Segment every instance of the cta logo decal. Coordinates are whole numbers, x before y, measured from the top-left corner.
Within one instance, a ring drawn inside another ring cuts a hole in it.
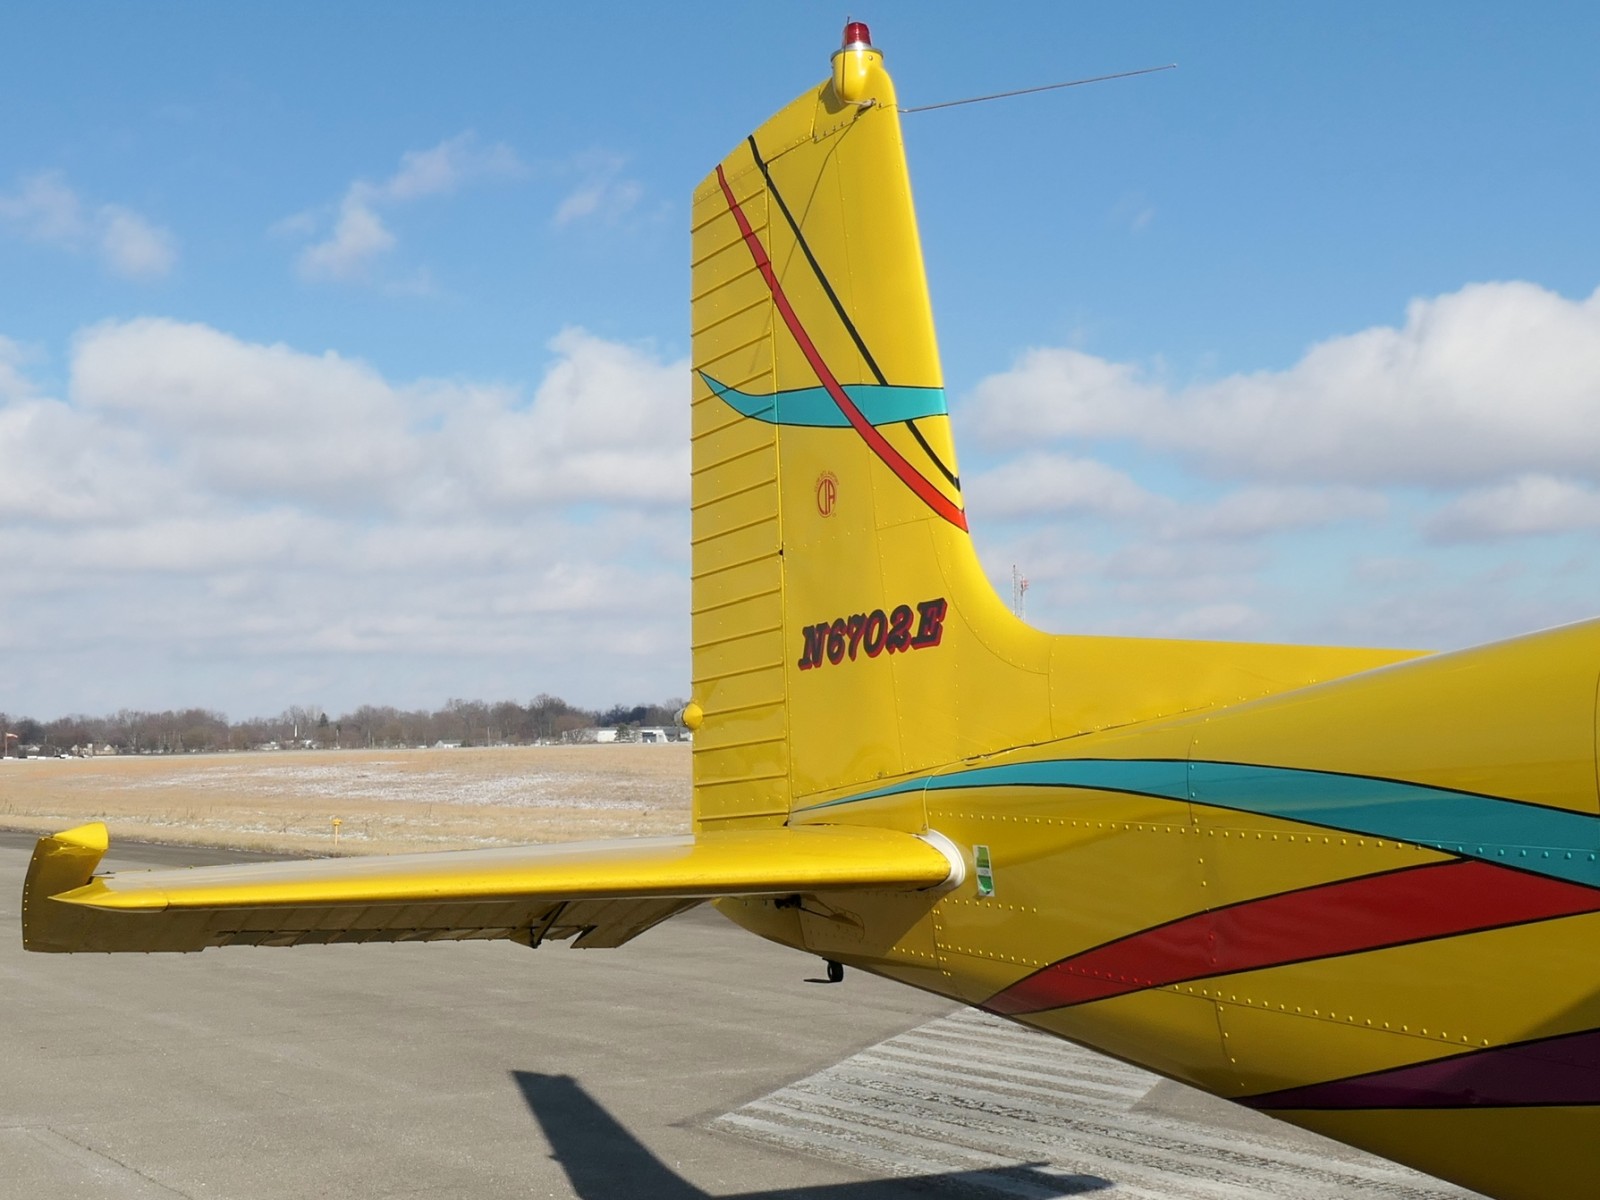
[[[815,487],[815,494],[817,510],[821,516],[828,517],[832,515],[838,500],[838,479],[831,471],[825,471],[818,477]]]
[[[827,664],[837,665],[846,660],[855,661],[860,653],[873,659],[886,652],[891,654],[934,647],[940,644],[948,606],[945,598],[938,598],[911,605],[901,604],[886,614],[883,609],[837,617],[830,621],[804,627],[802,631],[802,653],[797,666],[802,670],[819,668]]]

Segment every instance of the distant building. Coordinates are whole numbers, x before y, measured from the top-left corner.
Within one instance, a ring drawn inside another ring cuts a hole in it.
[[[568,731],[562,735],[564,741],[570,744],[590,744],[613,743],[618,740],[618,730],[614,728],[601,728],[592,727]]]

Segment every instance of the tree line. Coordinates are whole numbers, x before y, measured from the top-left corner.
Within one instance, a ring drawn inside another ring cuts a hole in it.
[[[223,712],[199,708],[153,712],[125,709],[108,716],[70,715],[47,721],[0,712],[0,734],[7,735],[7,753],[55,754],[108,746],[118,753],[180,753],[302,746],[327,748],[427,746],[443,742],[467,746],[536,744],[571,740],[578,731],[598,727],[627,731],[652,726],[673,727],[685,702],[674,698],[658,704],[616,705],[602,711],[582,708],[542,693],[524,705],[512,700],[490,702],[452,698],[437,710],[403,710],[390,706],[365,705],[334,717],[317,706],[292,706],[275,717],[260,717],[231,722]]]

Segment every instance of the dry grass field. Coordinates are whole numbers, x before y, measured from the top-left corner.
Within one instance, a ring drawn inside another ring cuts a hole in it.
[[[105,821],[114,839],[328,854],[333,851],[333,818],[340,818],[338,853],[362,854],[688,832],[690,816],[690,747],[677,745],[604,745],[436,750],[350,750],[0,761],[0,827],[50,833],[92,820]]]

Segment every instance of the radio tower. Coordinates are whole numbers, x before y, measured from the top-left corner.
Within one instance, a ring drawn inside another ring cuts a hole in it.
[[[1020,575],[1018,567],[1014,563],[1013,568],[1013,613],[1020,619],[1025,619],[1025,596],[1029,586],[1029,580],[1024,576]]]

